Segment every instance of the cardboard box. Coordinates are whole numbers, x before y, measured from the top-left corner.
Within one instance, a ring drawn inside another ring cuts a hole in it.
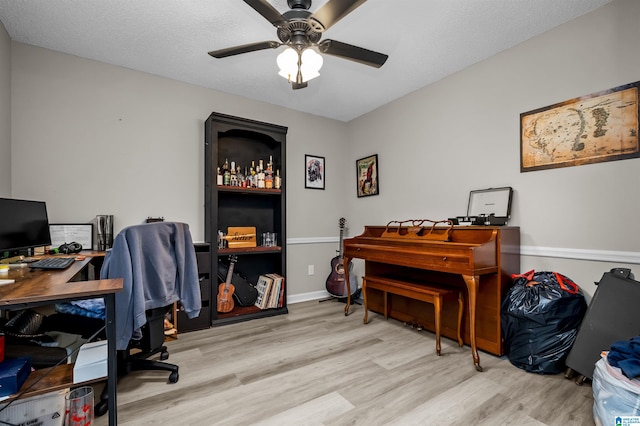
[[[73,373],[73,380],[74,384],[105,377],[107,376],[107,340],[82,344],[82,345],[75,361]]]
[[[0,405],[0,421],[10,424],[21,425],[56,426],[60,426],[63,424],[65,405],[65,396],[69,389],[64,389],[57,391],[22,399],[12,402],[9,406],[5,408],[5,404]]]
[[[6,396],[17,393],[28,377],[31,371],[31,359],[27,357],[16,358],[6,359],[0,363],[0,396]]]

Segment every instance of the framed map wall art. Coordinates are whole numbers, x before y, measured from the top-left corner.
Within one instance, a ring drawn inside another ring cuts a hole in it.
[[[638,95],[640,82],[636,82],[559,103],[520,114],[521,172],[571,166],[640,157],[638,137],[638,126],[639,110]]]

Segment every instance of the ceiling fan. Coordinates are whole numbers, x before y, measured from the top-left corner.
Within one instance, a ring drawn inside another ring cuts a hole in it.
[[[282,70],[278,73],[290,81],[294,90],[307,87],[307,81],[319,75],[318,71],[322,64],[322,58],[316,51],[378,68],[382,66],[388,58],[388,55],[334,40],[325,40],[321,42],[322,33],[365,2],[367,0],[329,0],[314,13],[309,12],[312,0],[287,0],[290,10],[281,15],[267,0],[243,0],[277,28],[277,35],[280,41],[262,41],[208,52],[212,57],[220,58],[267,49],[274,49],[284,45],[288,48],[278,56],[278,64]]]

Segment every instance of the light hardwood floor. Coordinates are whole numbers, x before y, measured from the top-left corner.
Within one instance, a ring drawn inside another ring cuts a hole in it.
[[[469,346],[461,348],[452,339],[442,338],[442,357],[435,356],[435,336],[427,331],[420,331],[374,313],[369,313],[369,324],[362,325],[363,307],[356,305],[346,318],[343,313],[344,304],[332,301],[321,303],[314,301],[289,305],[289,314],[182,334],[168,346],[171,355],[168,361],[180,365],[180,378],[177,384],[166,384],[168,374],[161,372],[134,372],[121,380],[118,386],[118,425],[149,425],[164,424],[187,425],[456,425],[594,425],[592,388],[588,383],[580,387],[562,375],[539,375],[525,372],[511,365],[507,359],[479,352],[484,372],[477,372],[473,365]],[[107,425],[107,415],[96,419],[95,426]]]

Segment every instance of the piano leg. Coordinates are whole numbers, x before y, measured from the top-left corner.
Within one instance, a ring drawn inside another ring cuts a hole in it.
[[[480,364],[479,356],[477,351],[476,340],[476,303],[479,281],[479,275],[462,275],[468,291],[468,298],[470,337],[473,360],[477,371],[482,372],[483,370]]]
[[[460,348],[464,346],[464,342],[463,342],[461,326],[462,326],[462,322],[464,307],[464,298],[461,290],[459,291],[458,292],[458,320],[457,337]]]
[[[367,298],[366,279],[364,278],[363,277],[362,292],[364,304],[364,312],[363,323],[366,324],[368,323],[368,309]]]
[[[441,328],[441,318],[440,320],[441,312],[441,298],[436,296],[433,300],[434,309],[435,313],[435,323],[436,345],[436,352],[437,356],[441,356],[441,340],[440,336]]]
[[[347,301],[345,306],[344,315],[348,317],[351,303],[351,299],[350,278],[349,280],[350,274],[349,268],[350,260],[346,255],[343,259],[343,263],[344,273],[347,291]],[[365,304],[366,306],[366,301]]]

